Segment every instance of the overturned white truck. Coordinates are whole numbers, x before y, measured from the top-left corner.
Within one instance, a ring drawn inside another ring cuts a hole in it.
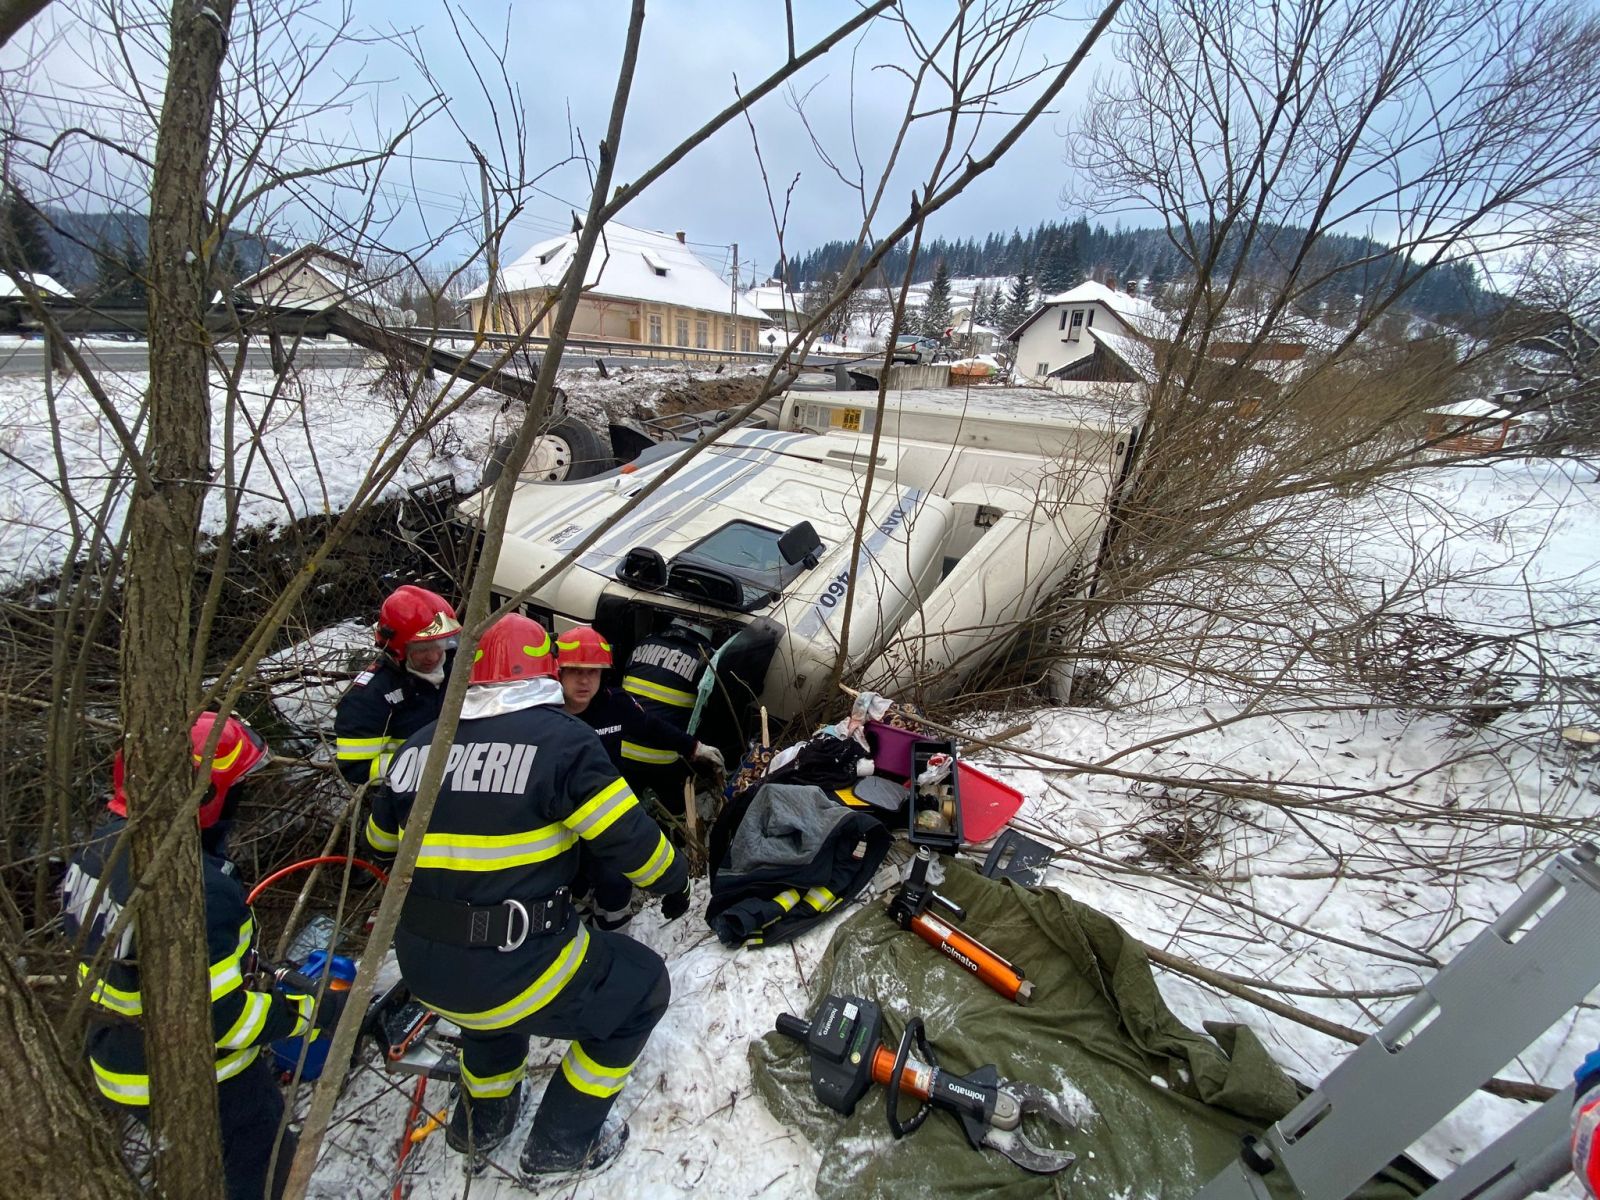
[[[872,447],[876,393],[790,391],[755,423],[727,433],[532,594],[524,609],[560,629],[591,621],[609,637],[623,662],[629,647],[677,617],[710,630],[719,650],[710,736],[735,744],[751,733],[749,716],[759,704],[780,721],[799,715],[823,696],[843,644],[847,674],[890,694],[950,692],[1006,647],[1045,597],[1091,585],[1112,498],[1128,469],[1143,415],[1125,402],[1070,398],[1043,389],[981,388],[888,393],[859,553],[851,553]],[[692,448],[692,440],[651,445],[632,462],[594,477],[560,482],[525,480],[518,483],[492,582],[501,599],[528,586]],[[487,492],[465,501],[460,517],[476,523],[487,504]]]

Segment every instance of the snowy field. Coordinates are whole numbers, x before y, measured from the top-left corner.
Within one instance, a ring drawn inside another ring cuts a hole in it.
[[[1227,698],[1190,695],[1183,706],[1015,710],[965,724],[975,734],[1030,722],[1005,748],[973,757],[1026,794],[1018,826],[1063,848],[1048,883],[1111,915],[1143,942],[1206,967],[1293,991],[1274,993],[1298,1008],[1365,1032],[1374,1029],[1430,971],[1428,959],[1448,960],[1515,897],[1580,822],[1592,831],[1600,802],[1600,758],[1569,748],[1550,710],[1513,711],[1483,726],[1385,706],[1238,720]],[[745,1049],[783,1011],[808,1012],[811,979],[832,925],[774,949],[727,951],[693,914],[705,911],[704,879],[688,918],[664,925],[652,903],[627,930],[668,959],[674,998],[618,1103],[633,1128],[629,1147],[609,1171],[561,1186],[568,1197],[809,1197],[820,1161],[804,1140],[775,1121],[753,1094]],[[1591,615],[1600,573],[1600,490],[1592,470],[1534,459],[1481,470],[1443,465],[1416,476],[1406,493],[1364,500],[1375,560],[1393,548],[1397,529],[1437,529],[1441,547],[1479,575],[1447,597],[1449,617],[1467,627],[1500,628],[1527,609],[1557,623]],[[58,426],[74,504],[98,507],[116,447],[86,392],[69,384],[48,409],[35,380],[0,379],[0,571],[11,580],[52,570],[72,532],[49,435]],[[257,523],[341,505],[395,414],[355,370],[305,374],[296,393],[267,404],[272,378],[249,379],[264,412],[267,460],[246,516]],[[351,1078],[312,1188],[315,1196],[388,1197],[411,1086],[364,1069]],[[1171,972],[1156,972],[1168,1004],[1192,1027],[1212,1018],[1249,1023],[1293,1076],[1313,1083],[1348,1053],[1348,1045]],[[467,1182],[439,1134],[421,1141],[405,1167],[412,1197],[511,1197],[525,1193],[510,1177],[539,1091],[565,1047],[534,1041],[523,1121],[488,1172]],[[495,436],[499,399],[486,397],[452,418],[453,436],[420,446],[396,487],[447,471],[468,482]],[[1478,1093],[1414,1150],[1435,1171],[1468,1157],[1530,1109]],[[1561,1086],[1584,1053],[1600,1042],[1600,1018],[1592,1004],[1571,1015],[1499,1074]],[[1174,780],[1260,780],[1331,799],[1301,808],[1189,792]],[[1211,832],[1190,871],[1150,853],[1150,834],[1198,812]],[[685,374],[663,370],[659,381],[637,371],[630,382],[570,381],[578,403],[641,403]],[[1552,634],[1551,652],[1567,671],[1594,673],[1593,633]],[[897,853],[860,903],[878,903],[896,882]],[[117,395],[132,413],[143,379],[131,377]],[[437,1112],[449,1103],[444,1085],[431,1085],[426,1107]],[[1519,822],[1520,815],[1559,819],[1557,829]],[[1449,820],[1449,815],[1494,812],[1507,819]]]

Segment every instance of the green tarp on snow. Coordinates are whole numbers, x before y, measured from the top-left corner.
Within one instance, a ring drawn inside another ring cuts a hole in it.
[[[919,1131],[896,1143],[886,1127],[883,1088],[871,1088],[848,1119],[819,1105],[810,1089],[806,1055],[797,1043],[770,1033],[750,1047],[755,1086],[771,1113],[806,1136],[823,1158],[816,1184],[820,1198],[867,1198],[1058,1195],[1086,1200],[1184,1200],[1236,1155],[1240,1136],[1284,1116],[1298,1100],[1297,1090],[1246,1026],[1207,1023],[1211,1038],[1183,1026],[1164,1004],[1142,948],[1111,919],[1059,892],[1018,888],[952,863],[939,890],[968,911],[959,926],[1023,969],[1036,988],[1031,1006],[1010,1004],[889,918],[881,904],[870,905],[839,926],[812,982],[811,1011],[827,993],[858,995],[882,1005],[886,1041],[897,1041],[909,1017],[920,1015],[939,1064],[960,1075],[992,1061],[1003,1078],[1035,1083],[1055,1095],[1079,1126],[1069,1133],[1031,1118],[1025,1127],[1035,1142],[1075,1151],[1079,1162],[1069,1175],[1053,1180],[1027,1174],[992,1150],[971,1150],[954,1115],[934,1110]],[[1386,1184],[1361,1193],[1372,1200],[1415,1194]]]

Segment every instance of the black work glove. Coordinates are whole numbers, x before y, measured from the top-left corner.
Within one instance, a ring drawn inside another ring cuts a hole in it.
[[[661,910],[663,918],[668,921],[672,921],[682,917],[688,910],[691,898],[691,887],[686,883],[682,891],[668,896],[662,900]]]
[[[330,1037],[340,1018],[348,998],[348,991],[328,988],[324,991],[320,1002],[316,1006],[313,1016],[313,1028]],[[322,982],[310,978],[291,968],[278,971],[278,981],[286,997],[297,1001],[302,998],[315,998]]]
[[[330,988],[326,990],[316,1008],[314,1022],[316,1029],[325,1036],[331,1037],[345,1008],[349,994],[345,989],[336,991]]]

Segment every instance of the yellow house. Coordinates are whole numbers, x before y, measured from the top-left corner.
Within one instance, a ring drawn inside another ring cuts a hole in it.
[[[761,351],[756,334],[767,323],[764,314],[695,256],[682,233],[670,234],[641,230],[611,221],[604,230],[588,269],[585,294],[579,303],[570,334],[571,338],[706,350]],[[571,233],[535,245],[502,270],[493,312],[484,318],[486,289],[480,287],[468,296],[472,328],[496,332],[522,332],[532,323],[534,335],[547,335],[554,317],[553,301],[574,254],[579,235]]]

